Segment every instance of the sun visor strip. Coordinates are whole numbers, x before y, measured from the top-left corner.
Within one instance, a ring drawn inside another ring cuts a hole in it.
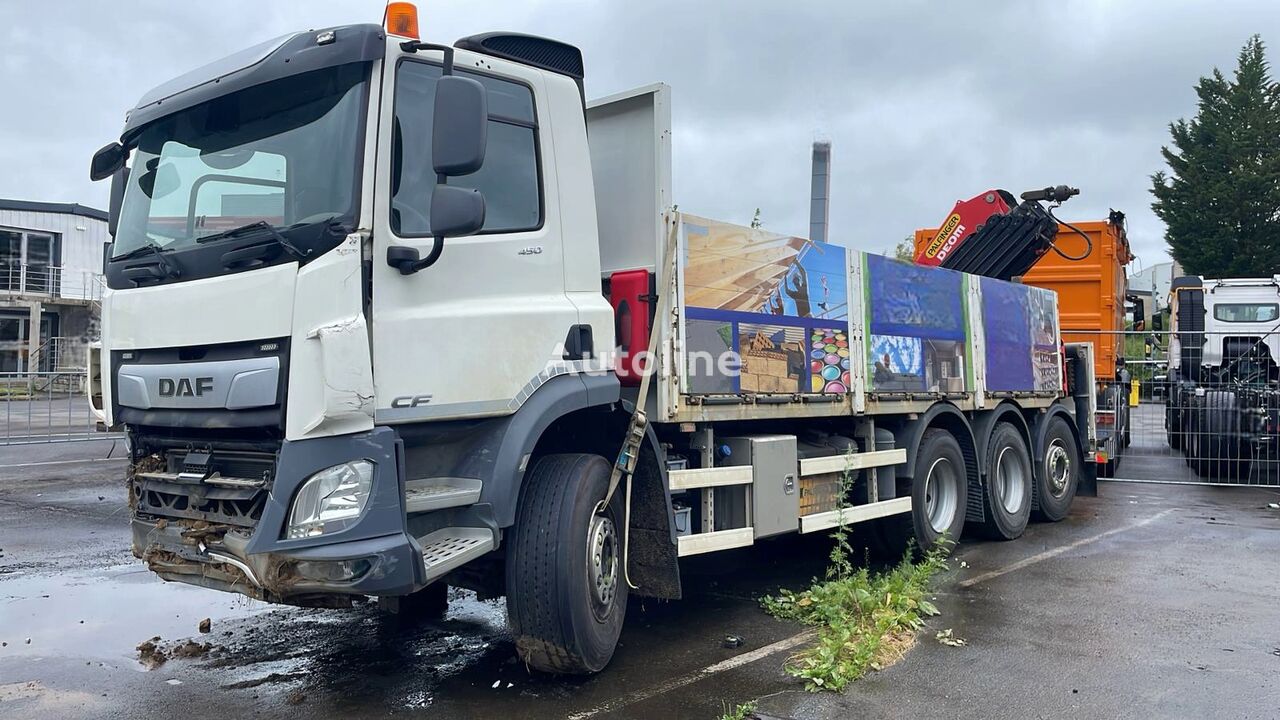
[[[149,91],[128,115],[121,137],[124,144],[144,126],[160,118],[234,92],[290,76],[351,63],[367,62],[382,58],[385,53],[385,31],[378,25],[365,24],[323,29],[299,33],[283,40],[272,40],[187,74],[178,80],[187,80],[185,89],[179,89],[177,80]],[[333,41],[320,44],[316,38],[327,31],[334,34]],[[268,51],[273,43],[281,43],[272,51]]]

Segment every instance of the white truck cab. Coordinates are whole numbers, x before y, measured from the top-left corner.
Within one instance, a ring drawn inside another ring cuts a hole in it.
[[[482,34],[444,48],[389,34],[379,25],[356,25],[296,33],[267,42],[185,75],[146,94],[129,115],[120,139],[94,157],[94,176],[112,175],[112,242],[104,260],[107,283],[100,375],[106,423],[127,427],[135,451],[131,480],[136,553],[162,576],[297,604],[331,604],[355,595],[402,596],[498,546],[501,528],[512,525],[521,474],[543,430],[558,418],[585,407],[608,407],[619,399],[619,383],[599,360],[614,338],[614,310],[601,292],[601,267],[579,52],[556,41],[511,34]],[[193,527],[217,528],[191,544]],[[521,414],[532,397],[539,407]]]

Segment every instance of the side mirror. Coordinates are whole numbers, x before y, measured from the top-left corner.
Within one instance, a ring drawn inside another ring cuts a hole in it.
[[[1164,330],[1163,323],[1163,315],[1158,312],[1152,316],[1152,329],[1156,331],[1160,331]]]
[[[430,222],[432,235],[438,237],[453,237],[469,235],[478,231],[483,227],[485,219],[485,203],[483,195],[478,190],[456,186],[436,185],[433,191],[430,208]]]
[[[443,252],[444,238],[473,234],[482,228],[485,220],[485,204],[483,195],[477,190],[447,185],[436,185],[431,199],[430,214],[431,231],[434,238],[432,247],[425,258],[421,257],[419,250],[413,247],[392,245],[387,248],[386,260],[388,265],[395,268],[403,275],[411,275],[434,264]]]
[[[388,246],[386,262],[404,275],[411,275],[434,264],[442,253],[445,238],[473,234],[483,227],[485,219],[485,202],[482,194],[477,190],[447,185],[447,178],[474,173],[482,167],[486,153],[488,120],[487,97],[484,87],[476,80],[452,75],[452,48],[439,48],[445,50],[446,60],[445,75],[437,81],[434,100],[432,136],[433,169],[438,177],[430,201],[430,221],[433,244],[426,257],[421,257],[417,248],[405,246]]]
[[[1131,318],[1133,323],[1136,324],[1145,320],[1145,302],[1143,298],[1130,296],[1129,301],[1132,305],[1132,313]]]
[[[124,166],[127,159],[128,154],[124,147],[118,142],[114,142],[105,146],[95,153],[91,161],[90,174],[90,180],[98,181],[109,177]]]
[[[483,86],[476,80],[448,74],[438,80],[435,91],[432,136],[432,150],[433,166],[436,173],[443,176],[458,176],[473,173],[483,165],[487,143],[487,128],[488,122],[487,97]]]
[[[122,167],[112,174],[110,190],[110,196],[108,212],[108,230],[113,239],[117,231],[121,207],[130,176],[130,168]]]

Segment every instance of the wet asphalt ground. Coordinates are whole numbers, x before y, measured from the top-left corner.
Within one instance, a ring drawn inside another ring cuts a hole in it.
[[[824,538],[789,538],[688,563],[683,602],[633,602],[619,650],[607,671],[590,679],[558,679],[532,674],[517,662],[504,628],[504,606],[454,590],[449,616],[442,622],[404,622],[367,605],[346,612],[280,608],[212,591],[158,581],[129,555],[121,448],[97,442],[0,448],[0,709],[4,718],[156,717],[172,718],[396,716],[430,718],[719,718],[725,706],[757,699],[762,718],[944,717],[1259,717],[1280,717],[1280,535],[1280,490],[1104,482],[1098,498],[1081,498],[1062,524],[1033,524],[1021,540],[1009,543],[965,542],[939,585],[937,616],[903,662],[854,684],[844,695],[807,693],[781,669],[804,629],[768,618],[758,607],[758,597],[779,587],[799,587],[822,571],[829,544]],[[147,669],[134,646],[157,636],[163,650],[191,641],[212,646]],[[1169,452],[1126,458],[1118,473],[1181,473],[1182,460]],[[940,645],[933,636],[945,628],[968,642],[960,649]],[[723,647],[727,634],[741,637],[741,647]],[[201,619],[211,618],[210,633],[197,630]]]

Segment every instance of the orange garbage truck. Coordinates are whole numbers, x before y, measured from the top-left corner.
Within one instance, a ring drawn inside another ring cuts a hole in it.
[[[976,264],[1008,268],[1005,278],[1057,292],[1063,341],[1092,343],[1096,385],[1097,468],[1101,477],[1111,475],[1130,440],[1130,420],[1127,400],[1130,377],[1124,358],[1124,332],[1130,316],[1126,308],[1126,267],[1134,258],[1127,238],[1124,213],[1112,211],[1106,220],[1066,222],[1052,216],[1052,207],[1045,214],[1054,222],[1033,228],[1029,220],[1016,224],[1019,212],[1030,217],[1043,211],[1035,200],[1063,201],[1075,192],[1061,187],[1023,194],[1024,203],[1013,208],[1013,197],[1005,191],[990,191],[958,203],[941,226],[914,231],[915,261],[920,264],[953,267],[957,261],[966,265],[963,270],[973,272]],[[1133,318],[1142,318],[1146,314],[1138,299]],[[1021,234],[996,227],[1009,226],[1029,228]]]

